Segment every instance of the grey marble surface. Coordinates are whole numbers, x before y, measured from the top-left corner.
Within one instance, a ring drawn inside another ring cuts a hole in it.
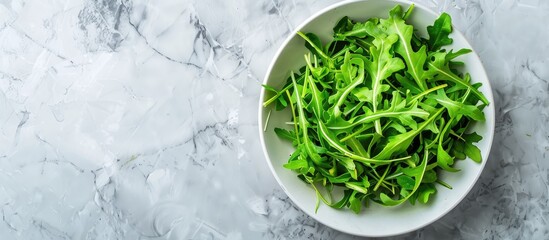
[[[296,208],[277,185],[265,162],[258,140],[256,116],[260,85],[269,62],[285,37],[311,14],[337,1],[280,0],[260,1],[185,0],[181,1],[111,0],[1,0],[0,5],[0,211],[0,239],[356,239],[319,224]],[[423,0],[417,1],[437,11],[447,11],[453,17],[456,28],[465,33],[484,63],[494,89],[497,123],[494,145],[487,166],[476,186],[459,206],[440,220],[420,230],[393,239],[549,239],[549,128],[549,0]]]

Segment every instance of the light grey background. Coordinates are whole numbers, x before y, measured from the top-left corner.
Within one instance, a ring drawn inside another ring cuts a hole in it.
[[[274,53],[291,30],[317,11],[338,1],[278,0],[204,1],[1,0],[0,5],[0,209],[0,239],[355,239],[317,223],[297,209],[284,194],[267,168],[258,140],[256,116],[260,83]],[[490,159],[477,185],[460,205],[445,217],[426,228],[394,239],[549,239],[549,205],[548,201],[549,149],[549,0],[466,0],[446,1],[424,0],[419,2],[438,12],[445,11],[452,15],[456,28],[464,32],[484,62],[494,91],[496,111],[496,134]]]

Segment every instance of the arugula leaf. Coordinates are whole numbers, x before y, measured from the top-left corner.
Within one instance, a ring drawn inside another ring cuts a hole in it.
[[[386,29],[388,34],[396,34],[398,37],[398,41],[394,50],[404,59],[407,67],[406,72],[412,76],[420,90],[427,90],[423,67],[427,58],[426,46],[422,46],[417,52],[412,49],[411,42],[414,29],[412,25],[407,25],[402,17],[403,15],[400,5],[396,5],[390,12],[390,18],[380,20],[380,24]]]
[[[307,43],[305,46],[312,52],[316,55],[320,57],[324,62],[326,64],[330,63],[330,57],[325,54],[323,48],[322,43],[319,37],[312,33],[307,33],[297,32],[297,34],[301,36]]]
[[[455,118],[461,115],[467,116],[477,121],[484,121],[485,119],[484,115],[480,109],[475,106],[466,104],[456,101],[454,101],[447,97],[443,90],[438,90],[436,95],[429,95],[428,97],[436,100],[440,104],[446,108],[451,118]]]
[[[356,126],[365,124],[370,123],[383,118],[395,118],[404,124],[411,126],[414,129],[416,129],[417,122],[411,117],[418,117],[423,119],[427,119],[430,114],[417,106],[417,104],[414,104],[406,108],[406,103],[402,101],[402,99],[399,93],[395,91],[393,92],[393,96],[390,107],[385,110],[375,113],[368,111],[370,110],[365,111],[365,114],[359,117],[353,118],[351,122],[345,121],[339,121],[331,123],[329,127],[331,129],[345,129],[352,128]]]
[[[422,91],[415,82],[407,77],[406,76],[410,74],[408,74],[402,75],[397,73],[395,76],[396,80],[402,85],[402,87],[412,92],[413,93],[418,93],[422,92]]]
[[[303,168],[308,168],[309,166],[306,160],[302,158],[299,158],[299,159],[292,161],[288,162],[288,163],[283,165],[283,167],[291,170],[295,170]]]
[[[356,196],[360,194],[356,191],[353,191],[349,199],[350,206],[349,207],[353,212],[358,213],[360,212],[362,204],[361,198]]]
[[[425,204],[428,202],[431,195],[436,193],[437,190],[436,189],[433,184],[423,184],[418,190],[418,194],[417,198],[419,202]]]
[[[452,31],[451,16],[446,13],[442,13],[437,20],[436,19],[433,26],[428,26],[427,29],[429,36],[428,44],[430,51],[434,51],[439,50],[442,46],[449,45],[454,41],[448,36]]]
[[[328,144],[338,151],[338,153],[330,154],[334,157],[338,158],[343,156],[348,157],[356,161],[367,163],[388,164],[396,161],[401,161],[407,159],[407,157],[401,158],[390,159],[374,158],[369,158],[358,155],[352,152],[342,143],[340,141],[325,125],[322,121],[318,121],[318,131],[322,138],[325,139]]]
[[[309,68],[307,68],[305,74],[305,78],[308,83],[310,87],[311,95],[312,95],[311,102],[312,109],[315,116],[320,117],[324,109],[322,105],[323,99],[323,97],[321,93],[318,89],[315,82],[312,77],[312,76],[309,75]]]
[[[296,96],[296,104],[298,112],[299,122],[299,126],[301,129],[302,137],[302,141],[304,144],[305,150],[308,156],[310,156],[314,163],[321,165],[324,163],[323,162],[320,156],[316,151],[311,140],[308,136],[308,125],[303,108],[302,98],[300,97],[296,81],[292,73],[292,81],[294,92]]]
[[[452,48],[446,55],[445,57],[445,61],[448,62],[462,55],[469,53],[473,52],[472,51],[471,49],[461,49],[454,53]]]
[[[369,102],[369,103],[373,102],[373,90],[371,90],[367,87],[363,87],[352,90],[352,94],[360,101],[365,102]],[[386,92],[389,89],[385,89]],[[382,90],[383,92],[383,89]]]
[[[441,52],[436,53],[431,56],[435,61],[428,62],[429,72],[430,72],[439,76],[434,80],[439,80],[448,81],[466,88],[470,90],[485,104],[489,103],[485,96],[476,88],[474,87],[468,82],[458,76],[450,70],[448,61],[446,61],[446,54]]]
[[[341,39],[345,39],[349,37],[351,37],[364,38],[368,36],[372,36],[380,32],[378,28],[376,28],[375,23],[376,25],[375,21],[367,21],[363,23],[358,23],[354,24],[351,30],[347,31],[336,32],[335,37]]]
[[[441,125],[445,126],[444,127],[443,129],[440,133],[440,135],[438,139],[437,154],[437,164],[443,169],[450,172],[455,172],[459,171],[459,169],[453,168],[450,166],[454,164],[454,157],[450,156],[443,146],[444,141],[448,133],[449,129],[452,125],[455,118],[451,118],[445,125],[443,120]]]
[[[295,135],[294,133],[290,133],[292,132],[285,129],[279,128],[275,128],[274,130],[278,137],[288,140],[292,142],[296,140]]]
[[[476,162],[480,163],[482,160],[480,149],[474,145],[472,144],[475,142],[479,142],[482,138],[481,136],[475,133],[470,133],[472,134],[465,134],[463,137],[464,141],[465,139],[464,153],[471,159]]]
[[[434,170],[431,169],[426,171],[422,180],[422,183],[432,183],[436,181],[438,179],[437,174]]]
[[[358,192],[360,192],[366,194],[368,192],[367,188],[364,187],[362,183],[363,182],[347,182],[346,181],[345,186]]]
[[[397,177],[397,183],[404,189],[409,190],[413,190],[415,183],[415,182],[410,176],[404,175],[400,175],[402,176]]]
[[[388,206],[394,206],[399,205],[406,201],[409,197],[413,195],[416,190],[421,186],[421,184],[424,174],[426,170],[427,164],[429,157],[429,152],[425,150],[424,157],[424,158],[420,166],[418,166],[413,170],[414,174],[412,175],[414,178],[414,184],[412,188],[411,187],[411,192],[405,197],[402,198],[398,200],[394,200],[384,193],[381,193],[379,197],[383,204],[387,205]]]
[[[346,16],[345,16],[337,22],[333,29],[333,32],[337,34],[338,33],[348,32],[348,31],[352,29],[354,25],[350,18]]]
[[[388,141],[386,145],[381,152],[376,155],[373,159],[387,159],[394,155],[402,152],[407,149],[410,145],[412,141],[430,122],[434,121],[437,116],[443,112],[440,110],[434,114],[425,121],[416,129],[405,133],[392,136],[388,137]]]
[[[395,35],[388,35],[390,36],[376,38],[373,42],[374,46],[369,49],[372,57],[372,61],[365,61],[365,67],[369,74],[372,80],[372,99],[373,113],[376,113],[381,96],[382,90],[382,81],[386,79],[394,73],[404,68],[404,64],[401,59],[393,57],[390,53],[393,45],[399,38]],[[379,120],[376,120],[374,124],[376,132],[381,135],[383,135],[381,131],[381,125]]]
[[[450,156],[442,146],[440,143],[437,148],[437,164],[443,169],[450,172],[456,172],[460,170],[458,169],[457,169],[450,167],[450,166],[454,164],[454,157]]]
[[[338,118],[341,114],[340,107],[346,100],[347,95],[351,93],[353,89],[364,81],[364,64],[365,64],[363,60],[359,58],[351,58],[349,53],[347,53],[345,59],[344,65],[357,65],[357,72],[355,77],[351,76],[355,74],[350,73],[350,70],[344,71],[342,71],[344,76],[351,80],[349,85],[338,91],[335,95],[336,100],[333,109],[333,115]],[[341,69],[343,70],[343,64]]]
[[[270,86],[263,84],[262,83],[262,87],[269,91],[274,92],[276,94],[278,94],[278,91],[274,88]]]

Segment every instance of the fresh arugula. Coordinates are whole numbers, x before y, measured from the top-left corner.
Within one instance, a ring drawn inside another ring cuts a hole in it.
[[[357,22],[347,17],[342,18],[333,29],[333,40],[326,45],[313,33],[298,33],[305,41],[305,47],[311,51],[305,56],[304,67],[289,76],[285,86],[280,90],[267,86],[263,86],[273,96],[264,102],[265,107],[275,104],[275,111],[290,107],[292,115],[291,129],[274,128],[275,134],[295,145],[295,150],[284,167],[296,172],[299,178],[311,185],[317,194],[318,200],[334,208],[348,208],[357,213],[371,201],[388,206],[398,205],[407,201],[411,203],[427,203],[437,191],[435,184],[451,187],[437,177],[441,171],[460,171],[454,167],[455,161],[468,157],[477,163],[482,161],[481,152],[474,144],[483,139],[479,134],[467,132],[472,123],[486,120],[482,110],[489,102],[479,89],[480,85],[470,83],[470,76],[455,69],[459,64],[455,59],[472,51],[465,48],[455,51],[444,49],[453,42],[451,36],[452,28],[450,15],[442,13],[432,26],[427,26],[428,40],[416,36],[414,27],[405,22],[412,13],[413,6],[404,12],[398,4],[389,13],[389,17],[385,19],[373,18],[363,22]],[[336,201],[332,201],[334,187],[343,188],[343,197]]]

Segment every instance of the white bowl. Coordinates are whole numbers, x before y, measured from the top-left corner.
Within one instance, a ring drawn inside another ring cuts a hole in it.
[[[456,173],[445,172],[440,175],[441,179],[453,186],[451,190],[441,186],[437,186],[437,193],[429,204],[425,205],[418,203],[414,206],[406,203],[396,207],[385,207],[374,203],[357,215],[348,209],[338,210],[322,204],[315,214],[316,195],[312,188],[298,179],[296,173],[282,167],[287,161],[289,156],[294,150],[290,143],[278,137],[274,132],[274,127],[286,127],[285,122],[290,121],[291,115],[288,111],[272,111],[266,131],[263,131],[267,116],[272,107],[263,108],[262,104],[265,100],[265,90],[261,91],[259,111],[259,121],[260,137],[267,162],[279,184],[292,201],[303,211],[318,221],[330,227],[349,234],[372,237],[398,235],[418,229],[435,221],[453,209],[469,192],[479,177],[487,161],[493,138],[495,121],[493,98],[491,87],[479,57],[474,52],[460,57],[465,64],[465,71],[470,73],[473,82],[480,82],[484,85],[480,89],[491,103],[483,110],[487,121],[473,125],[473,129],[484,138],[476,145],[481,149],[483,162],[479,164],[469,159],[457,161],[456,167],[462,170]],[[295,33],[299,31],[316,33],[325,43],[332,37],[332,28],[338,20],[345,16],[358,20],[365,20],[371,17],[380,17],[387,18],[389,10],[399,3],[405,10],[413,3],[403,0],[356,0],[342,2],[331,6],[310,17],[291,34],[282,45],[276,54],[265,77],[264,84],[280,89],[292,70],[296,71],[304,64],[303,55],[308,51],[304,46],[304,41]],[[416,4],[411,18],[406,21],[413,24],[421,36],[427,36],[426,27],[432,24],[439,15],[420,5]],[[465,48],[473,49],[461,33],[454,29],[451,36],[454,40],[450,48],[456,49]]]

